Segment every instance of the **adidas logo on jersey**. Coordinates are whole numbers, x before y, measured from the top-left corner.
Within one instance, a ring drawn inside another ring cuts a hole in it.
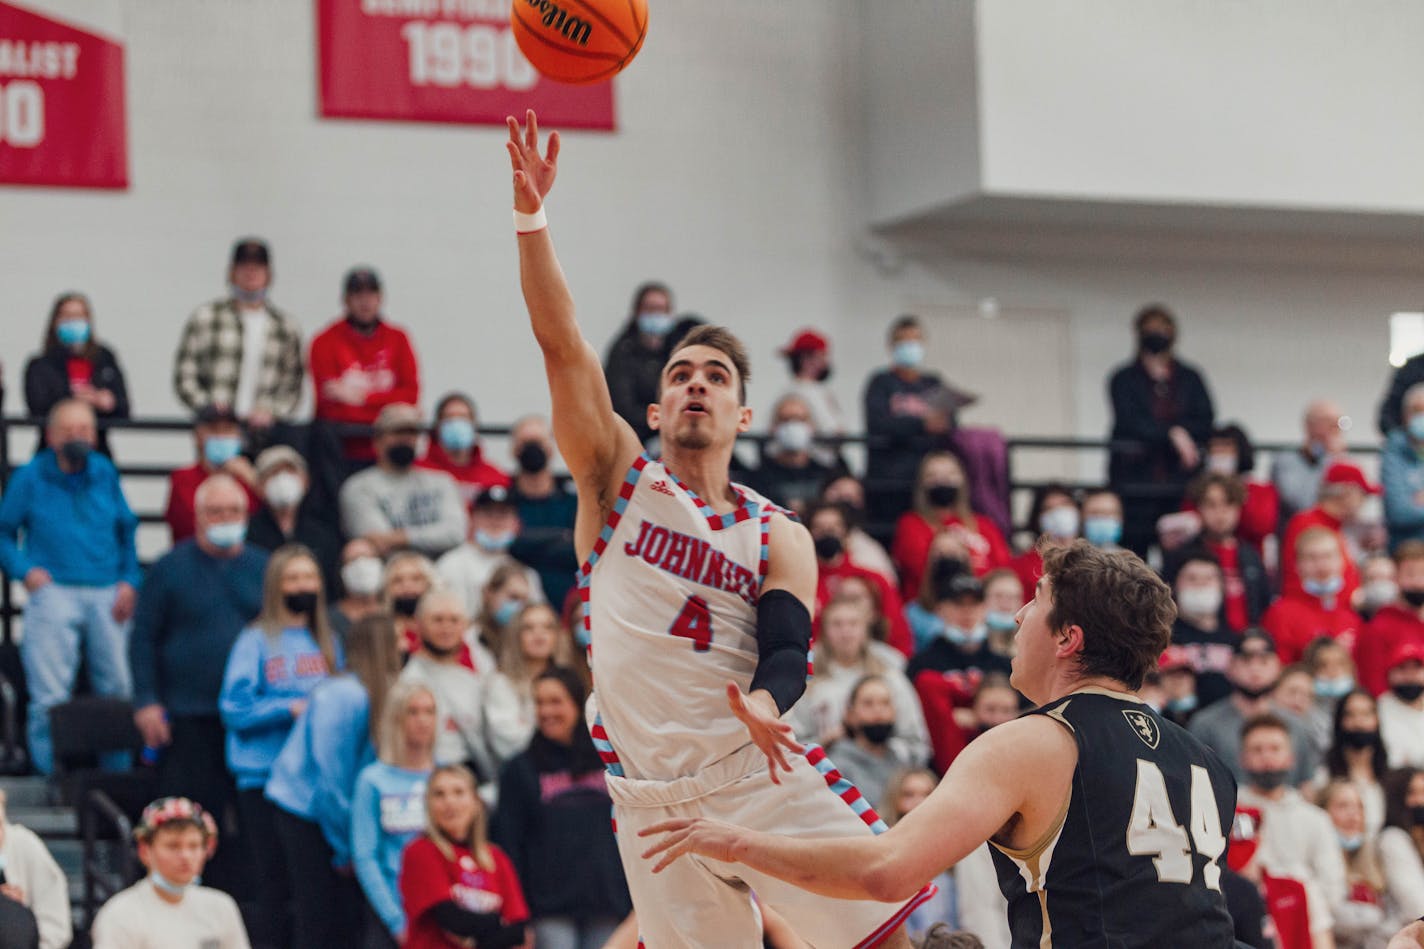
[[[655,492],[664,494],[671,497],[676,497],[675,493],[664,480],[660,480],[652,484],[651,490]]]

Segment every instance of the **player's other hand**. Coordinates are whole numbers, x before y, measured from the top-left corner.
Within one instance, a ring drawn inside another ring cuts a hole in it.
[[[642,854],[643,859],[651,859],[661,854],[661,858],[653,868],[653,873],[659,873],[682,855],[694,854],[725,862],[734,862],[737,848],[745,831],[736,826],[701,818],[681,818],[658,823],[639,832],[640,837],[662,836],[653,846]]]
[[[517,119],[509,115],[506,120],[511,135],[506,145],[511,158],[513,172],[514,204],[516,210],[530,214],[537,212],[555,181],[560,141],[558,132],[550,133],[545,154],[541,157],[539,150],[539,136],[536,113],[529,109],[526,114],[526,123],[522,133]]]
[[[753,742],[766,755],[770,777],[773,783],[780,784],[779,771],[791,772],[791,766],[786,756],[787,751],[803,755],[806,749],[795,738],[793,728],[779,717],[775,704],[769,693],[760,690],[748,696],[736,683],[727,683],[728,702],[732,712],[746,727]]]

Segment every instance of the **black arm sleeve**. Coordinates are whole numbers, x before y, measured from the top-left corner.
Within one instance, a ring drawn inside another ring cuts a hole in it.
[[[757,636],[759,647],[758,662],[749,691],[764,689],[770,693],[776,702],[779,712],[784,713],[802,696],[806,686],[806,666],[811,634],[811,620],[809,612],[801,601],[785,590],[773,589],[763,594],[758,601]]]
[[[479,944],[497,934],[501,928],[501,918],[499,912],[479,913],[468,910],[460,906],[452,900],[445,900],[433,906],[427,911],[433,921],[443,930],[460,937],[473,937]]]

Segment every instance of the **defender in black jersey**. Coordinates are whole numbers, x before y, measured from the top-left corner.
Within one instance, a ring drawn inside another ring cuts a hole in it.
[[[851,899],[904,899],[987,840],[1007,899],[1014,949],[1061,947],[1092,949],[1230,949],[1236,942],[1220,884],[1237,789],[1230,772],[1207,748],[1182,729],[1164,720],[1133,694],[1168,643],[1175,610],[1169,588],[1132,553],[1102,551],[1081,542],[1045,553],[1045,573],[1032,600],[1019,611],[1012,684],[1040,707],[971,741],[930,797],[885,834],[867,839],[796,840],[702,820],[671,820],[643,832],[658,838],[644,856],[659,857],[655,872],[685,854],[747,865],[821,894]]]

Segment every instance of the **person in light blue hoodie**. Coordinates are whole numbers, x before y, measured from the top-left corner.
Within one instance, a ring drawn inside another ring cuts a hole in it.
[[[355,945],[360,895],[351,870],[351,798],[359,771],[375,760],[375,746],[385,701],[401,667],[395,627],[391,615],[377,612],[358,620],[345,636],[345,671],[324,681],[311,693],[306,713],[299,718],[272,767],[264,794],[276,807],[278,838],[287,864],[293,897],[293,949],[314,949]]]
[[[289,881],[281,847],[277,846],[276,807],[263,796],[270,772],[295,723],[303,716],[311,690],[343,666],[341,652],[329,629],[320,568],[312,552],[295,543],[278,549],[269,559],[264,580],[263,609],[255,621],[238,636],[228,657],[219,698],[219,712],[226,731],[226,763],[236,782],[238,814],[247,848],[258,908],[251,934],[254,946],[287,946]]]
[[[1404,541],[1424,539],[1424,382],[1411,387],[1405,392],[1401,408],[1403,425],[1388,434],[1381,456],[1380,475],[1386,524],[1391,551]]]
[[[356,876],[368,904],[362,943],[363,949],[394,949],[405,941],[406,921],[398,886],[403,850],[425,830],[425,786],[434,764],[434,749],[439,717],[434,693],[423,682],[398,682],[389,695],[380,721],[379,760],[361,770],[352,798],[351,823],[351,850]]]

